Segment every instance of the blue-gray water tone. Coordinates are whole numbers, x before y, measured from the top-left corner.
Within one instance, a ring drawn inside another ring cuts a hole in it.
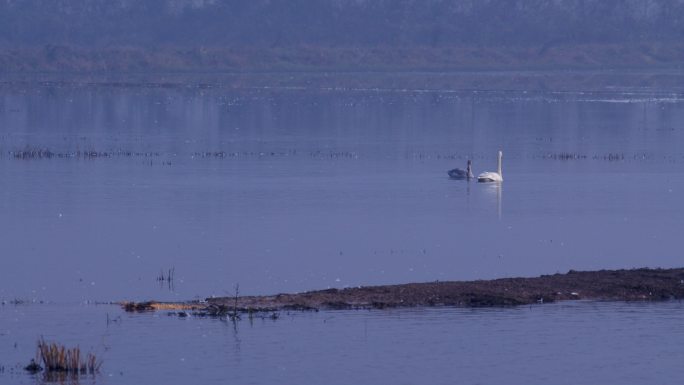
[[[0,384],[36,384],[36,379],[17,367],[34,357],[37,338],[42,334],[47,341],[56,341],[94,353],[104,361],[99,376],[81,376],[79,384],[223,384],[227,383],[248,384],[455,384],[675,384],[683,378],[684,304],[674,301],[661,303],[623,303],[571,302],[498,309],[429,309],[282,313],[278,320],[244,319],[236,324],[226,320],[170,317],[163,312],[156,314],[126,314],[114,306],[72,305],[0,305],[0,374]]]
[[[300,89],[43,84],[34,86],[13,84],[0,89],[0,383],[31,384],[41,381],[20,369],[34,356],[38,337],[94,352],[104,361],[100,375],[80,377],[79,384],[185,383],[373,383],[377,384],[526,383],[563,384],[592,383],[673,383],[682,378],[683,303],[630,303],[571,302],[501,309],[420,309],[280,314],[279,320],[244,319],[235,325],[227,320],[168,317],[165,312],[131,315],[112,305],[87,305],[85,301],[180,299],[232,294],[237,282],[243,295],[387,283],[524,276],[584,269],[681,266],[684,172],[684,96],[680,90],[637,88],[585,92],[463,91],[324,89],[311,86]],[[446,171],[473,159],[474,174],[496,170],[496,151],[503,150],[503,185],[450,180]],[[156,280],[174,268],[173,282]]]
[[[203,87],[142,87],[50,84],[29,86],[5,85],[0,90],[0,299],[62,301],[144,299],[187,299],[229,294],[238,282],[244,295],[375,284],[527,276],[584,269],[681,266],[684,177],[684,94],[646,88],[597,92],[428,91],[418,90],[291,89]],[[449,180],[446,171],[472,160],[474,173],[496,170],[496,151],[503,149],[503,185]],[[42,150],[53,157],[16,159],[24,150]],[[174,267],[173,288],[156,277]],[[85,158],[83,151],[99,153]]]

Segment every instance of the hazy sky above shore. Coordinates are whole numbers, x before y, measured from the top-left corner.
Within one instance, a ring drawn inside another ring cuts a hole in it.
[[[120,0],[0,0],[0,46],[17,47],[49,44],[98,47],[175,45],[186,46],[255,46],[274,47],[295,45],[338,46],[372,46],[521,45],[617,43],[650,41],[665,42],[679,42],[684,36],[684,2],[680,0],[353,0],[150,0],[142,1]]]

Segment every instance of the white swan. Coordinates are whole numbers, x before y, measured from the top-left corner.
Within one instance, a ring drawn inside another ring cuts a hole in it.
[[[478,182],[503,182],[502,171],[502,151],[498,151],[498,165],[497,172],[485,172],[478,175]]]

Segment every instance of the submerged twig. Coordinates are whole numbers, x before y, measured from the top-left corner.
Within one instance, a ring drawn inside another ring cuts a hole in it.
[[[167,283],[168,287],[168,289],[173,291],[174,289],[175,267],[170,267],[166,272],[162,269],[161,269],[159,274],[157,277],[157,281],[161,284],[159,285],[163,287],[165,281]]]
[[[240,320],[240,316],[238,313],[238,308],[239,288],[239,284],[238,282],[235,286],[234,302],[233,311],[229,318],[233,321],[235,321]]]

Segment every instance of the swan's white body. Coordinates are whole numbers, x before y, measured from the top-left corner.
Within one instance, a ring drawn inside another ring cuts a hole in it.
[[[485,172],[478,175],[478,182],[503,182],[502,171],[502,151],[498,151],[498,163],[497,172]]]

